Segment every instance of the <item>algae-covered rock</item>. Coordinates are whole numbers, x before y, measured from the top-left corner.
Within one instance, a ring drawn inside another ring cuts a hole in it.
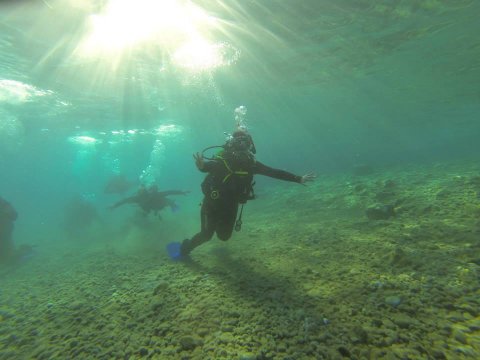
[[[370,175],[374,173],[374,169],[371,165],[367,164],[359,164],[353,167],[353,174],[359,176],[363,176]]]
[[[400,297],[396,295],[391,295],[393,296],[387,296],[385,299],[385,303],[393,307],[396,307],[400,305],[402,301],[401,297]]]
[[[384,182],[383,187],[386,189],[392,189],[396,187],[397,185],[395,181],[391,179],[389,179]]]
[[[413,318],[403,314],[395,314],[392,320],[399,328],[403,329],[407,329],[413,327],[419,323],[414,319]],[[401,299],[398,297],[400,301],[401,304]],[[396,299],[395,299],[395,300],[399,301]]]
[[[468,342],[468,338],[464,331],[463,331],[460,329],[456,329],[453,334],[454,339],[459,342],[463,344],[467,344]]]
[[[348,348],[344,346],[341,346],[337,348],[338,351],[341,356],[347,358],[351,358],[351,354]]]
[[[243,353],[245,354],[240,354],[238,358],[240,360],[253,360],[257,359],[257,356],[253,354],[249,353]]]
[[[193,337],[191,336],[184,336],[180,338],[179,343],[181,349],[184,350],[188,350],[186,351],[192,350],[198,346],[201,342]]]
[[[149,350],[143,347],[139,349],[138,354],[143,357],[143,356],[147,356],[149,352],[147,351]]]
[[[168,283],[164,281],[159,281],[155,287],[153,291],[153,295],[157,295],[161,294],[168,289]]]
[[[376,200],[381,202],[386,201],[391,201],[391,199],[397,195],[393,191],[385,189],[385,190],[380,191],[375,194],[375,198]]]
[[[368,219],[371,220],[386,220],[394,216],[395,216],[395,212],[394,207],[393,205],[376,205],[366,209],[365,213]]]
[[[367,344],[368,342],[368,332],[364,327],[360,326],[355,326],[352,331],[353,335],[351,339],[352,343],[357,344]]]
[[[412,261],[407,253],[402,249],[398,247],[394,249],[394,250],[387,254],[385,259],[389,265],[394,266],[392,267],[400,268],[412,265]]]

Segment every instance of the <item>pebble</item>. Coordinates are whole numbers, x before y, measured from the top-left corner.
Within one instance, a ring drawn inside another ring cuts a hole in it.
[[[393,321],[399,328],[404,329],[410,328],[414,323],[413,319],[405,315],[399,314],[392,319]]]
[[[398,296],[389,296],[385,298],[385,303],[393,307],[396,307],[400,305],[402,301],[400,297]]]
[[[239,360],[253,360],[257,359],[257,356],[252,354],[242,354],[240,355],[239,356]]]
[[[9,319],[14,317],[16,316],[12,313],[6,310],[4,310],[0,309],[0,316],[4,318],[2,319]]]
[[[350,358],[351,357],[351,353],[350,352],[346,347],[342,346],[341,346],[337,349],[341,356],[344,357]]]
[[[453,350],[457,353],[459,353],[465,355],[465,356],[475,358],[477,354],[472,348],[468,347],[458,347]]]
[[[193,350],[197,345],[197,344],[194,338],[190,336],[185,336],[180,339],[180,346],[182,350]]]
[[[354,343],[364,344],[368,343],[368,333],[365,328],[364,328],[360,326],[356,326],[355,328],[354,326],[353,332],[355,337],[356,338],[352,339]]]
[[[454,339],[463,344],[467,344],[468,341],[467,336],[463,331],[459,330],[455,330],[454,333]]]
[[[443,351],[439,350],[434,350],[432,355],[433,355],[434,360],[435,359],[442,360],[446,360],[447,358]]]

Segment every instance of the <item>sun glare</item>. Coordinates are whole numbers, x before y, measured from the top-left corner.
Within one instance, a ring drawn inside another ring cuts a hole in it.
[[[103,13],[91,16],[91,32],[88,36],[85,44],[88,50],[93,51],[101,50],[108,51],[122,50],[126,48],[150,39],[156,35],[161,35],[160,33],[170,32],[174,30],[181,31],[182,24],[185,22],[182,10],[180,6],[176,1],[172,0],[157,1],[153,0],[111,0],[107,6]]]
[[[188,1],[172,0],[111,0],[100,14],[91,15],[89,21],[89,30],[79,47],[80,55],[90,57],[104,56],[111,57],[112,55],[121,56],[123,52],[140,46],[156,46],[169,53],[175,54],[173,63],[186,68],[204,70],[209,67],[217,67],[220,63],[218,45],[210,44],[206,39],[206,34],[216,26],[216,19],[208,15],[205,11]]]
[[[44,96],[53,94],[52,92],[38,89],[32,85],[27,84],[14,80],[4,79],[0,79],[0,103],[4,102],[12,104],[20,104],[31,100],[36,97]]]
[[[222,58],[219,47],[218,45],[213,45],[201,39],[197,39],[185,44],[177,49],[173,56],[173,63],[183,68],[196,70],[200,71],[217,67],[222,64]]]

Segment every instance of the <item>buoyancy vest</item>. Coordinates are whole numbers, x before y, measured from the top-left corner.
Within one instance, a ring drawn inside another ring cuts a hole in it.
[[[241,162],[236,161],[223,152],[216,155],[214,160],[222,164],[224,166],[218,166],[219,170],[215,172],[209,173],[202,184],[202,190],[204,194],[214,200],[221,199],[225,200],[229,198],[242,204],[254,198],[253,183],[253,168],[255,161],[253,155]]]

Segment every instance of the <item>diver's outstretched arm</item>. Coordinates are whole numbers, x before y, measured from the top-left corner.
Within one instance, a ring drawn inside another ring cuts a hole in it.
[[[185,195],[189,193],[190,191],[172,190],[168,191],[160,192],[160,194],[164,196],[173,195]]]
[[[133,196],[121,200],[109,207],[110,210],[112,210],[118,207],[128,203],[134,203],[138,202],[137,196]]]
[[[254,171],[254,173],[263,175],[282,180],[287,181],[296,182],[305,185],[306,181],[307,182],[313,181],[317,176],[313,173],[308,173],[302,176],[299,176],[289,172],[279,169],[272,168],[263,164],[262,162],[256,161]]]

